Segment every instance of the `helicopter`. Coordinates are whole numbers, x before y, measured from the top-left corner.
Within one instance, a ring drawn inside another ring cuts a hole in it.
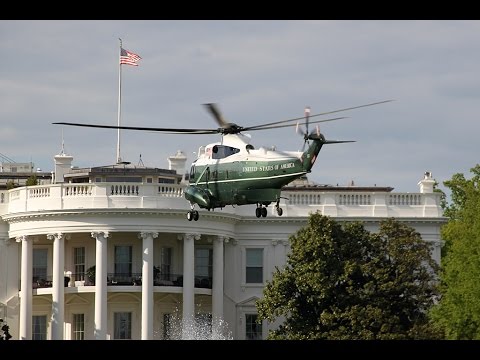
[[[229,205],[236,206],[251,204],[256,204],[255,215],[258,218],[267,216],[267,207],[274,202],[277,216],[282,216],[283,210],[280,206],[282,188],[296,179],[310,173],[312,168],[323,145],[354,142],[354,140],[327,140],[317,127],[309,133],[308,125],[343,119],[346,117],[340,117],[310,121],[310,118],[389,102],[394,100],[385,100],[378,102],[347,108],[310,115],[310,107],[305,108],[304,116],[295,118],[245,127],[226,121],[215,103],[203,104],[220,127],[213,129],[177,128],[161,128],[105,125],[62,122],[55,122],[51,124],[88,127],[148,131],[154,131],[171,134],[221,134],[221,141],[199,147],[196,159],[192,162],[189,173],[189,182],[183,193],[190,206],[186,216],[188,221],[199,220],[199,213],[195,206],[209,211]],[[244,132],[273,129],[294,126],[304,139],[302,151],[283,151],[261,147],[257,150],[251,143],[251,136]]]

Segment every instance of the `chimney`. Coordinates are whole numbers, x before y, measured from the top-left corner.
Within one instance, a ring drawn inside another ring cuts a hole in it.
[[[54,183],[64,183],[64,175],[69,172],[70,172],[71,164],[72,164],[73,156],[67,155],[62,152],[62,154],[56,155],[54,156],[55,164],[55,176]]]
[[[185,166],[187,158],[184,153],[180,150],[178,150],[176,154],[174,156],[170,156],[168,159],[169,165],[169,169],[171,170],[175,170],[177,174],[181,174],[184,175],[185,170]]]
[[[424,174],[424,178],[418,182],[419,187],[420,189],[420,193],[433,193],[433,189],[435,182],[432,177],[432,175],[430,171],[426,171]]]

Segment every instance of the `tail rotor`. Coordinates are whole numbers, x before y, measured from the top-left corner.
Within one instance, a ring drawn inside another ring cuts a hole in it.
[[[311,110],[309,106],[306,106],[304,110],[305,127],[305,131],[300,127],[300,123],[298,121],[296,127],[296,132],[300,134],[304,137],[304,143],[302,149],[302,153],[305,149],[305,145],[309,144],[309,129],[308,131],[310,114]]]

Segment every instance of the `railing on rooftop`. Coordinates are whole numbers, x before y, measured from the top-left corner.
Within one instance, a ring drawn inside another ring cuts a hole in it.
[[[105,183],[88,183],[77,184],[71,183],[43,185],[17,188],[2,192],[3,198],[3,204],[9,205],[2,211],[13,214],[22,212],[73,209],[118,208],[182,209],[189,209],[188,203],[184,197],[184,184],[151,184]],[[439,193],[393,193],[385,191],[357,191],[353,190],[345,191],[341,190],[337,191],[317,189],[307,189],[283,190],[280,204],[284,211],[284,216],[305,216],[309,212],[317,210],[336,216],[379,216],[383,210],[382,216],[398,216],[398,209],[402,209],[406,216],[441,216],[440,197]],[[233,208],[228,207],[223,211],[254,217],[254,213],[244,206]]]

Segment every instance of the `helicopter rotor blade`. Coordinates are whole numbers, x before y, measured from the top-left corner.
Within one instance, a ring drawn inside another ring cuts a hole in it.
[[[85,127],[99,128],[116,129],[134,130],[145,131],[163,132],[173,134],[215,134],[219,132],[218,129],[208,129],[170,128],[160,128],[144,127],[122,126],[105,125],[91,124],[75,123],[67,122],[55,122],[51,124],[54,124]]]
[[[243,131],[253,131],[264,130],[280,128],[290,127],[297,126],[297,123],[294,124],[276,125],[261,127],[256,127],[250,128],[252,127],[246,127],[241,130]],[[341,119],[345,119],[349,117],[339,117],[337,118],[326,119],[313,121],[308,122],[311,124],[324,122],[340,120]],[[300,122],[299,121],[298,126],[302,125],[306,125],[306,123],[304,122]],[[306,120],[303,118],[301,118],[297,120]]]
[[[395,101],[393,100],[383,100],[385,101],[376,102],[357,106],[331,111],[316,114],[312,115],[309,114],[309,118],[335,113],[359,108],[371,106],[380,104]],[[280,124],[292,122],[306,119],[306,116],[302,116],[304,117],[300,117],[284,120],[274,122],[258,125],[246,127],[245,126],[244,130],[251,130],[262,127]],[[327,121],[332,121],[330,120],[324,120]],[[319,121],[317,122],[321,122],[323,121]]]
[[[305,134],[305,133],[301,127],[300,128],[300,124],[298,121],[296,124],[296,132],[297,134],[301,134],[303,137]]]
[[[203,104],[221,127],[214,129],[177,128],[138,127],[134,126],[120,126],[76,123],[68,122],[54,122],[53,124],[97,128],[118,129],[145,131],[159,132],[171,134],[191,134],[195,135],[202,134],[237,134],[244,131],[265,130],[299,125],[291,123],[295,121],[300,124],[306,126],[306,132],[303,136],[308,138],[308,125],[310,124],[339,120],[347,117],[342,117],[312,121],[308,120],[313,117],[349,110],[390,102],[395,100],[387,100],[378,102],[352,107],[310,115],[310,108],[305,108],[305,116],[301,117],[251,126],[245,127],[232,123],[227,122],[219,110],[216,104],[212,103]]]
[[[229,128],[230,124],[226,121],[215,103],[205,103],[207,104],[203,104],[210,113],[214,118],[221,128]]]
[[[206,129],[184,128],[167,128],[145,127],[123,126],[92,124],[65,122],[54,122],[51,124],[61,125],[96,128],[115,129],[160,132],[170,134],[190,134],[194,135],[205,134],[213,134],[222,133],[224,128],[216,129]],[[238,127],[236,128],[226,128],[233,130],[231,133],[237,133],[241,131],[251,130],[249,131],[264,130],[304,125],[306,123],[299,123],[297,124],[287,124],[283,125],[249,128]],[[309,123],[326,122],[340,120],[348,117],[337,117],[339,118],[326,119],[314,121]],[[306,135],[305,134],[302,130],[302,135]],[[304,120],[302,117],[298,120]]]
[[[308,127],[309,123],[310,111],[311,110],[310,107],[306,107],[304,112],[306,121],[306,132],[308,135]]]

